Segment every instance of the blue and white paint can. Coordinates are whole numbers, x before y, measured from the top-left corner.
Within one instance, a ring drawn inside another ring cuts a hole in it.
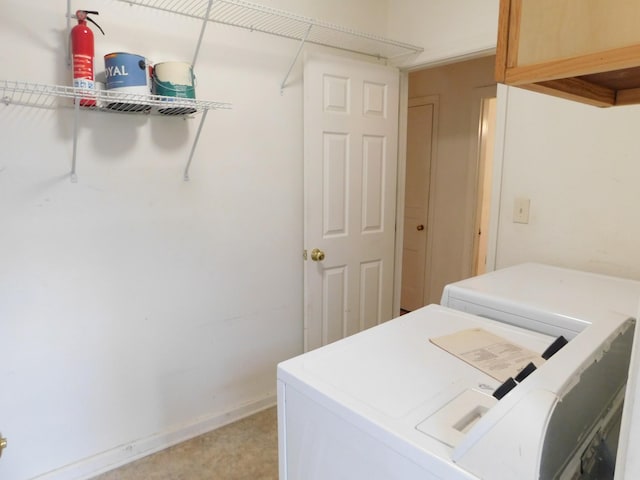
[[[125,94],[142,95],[149,96],[151,91],[151,82],[149,65],[145,57],[135,54],[120,52],[115,52],[104,55],[106,80],[106,89],[111,92]],[[135,111],[148,110],[149,106],[142,104],[136,103],[135,97],[130,101],[114,102],[107,105],[108,108],[120,110]]]

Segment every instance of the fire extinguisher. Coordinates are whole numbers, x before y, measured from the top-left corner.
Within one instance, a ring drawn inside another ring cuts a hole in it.
[[[87,21],[92,23],[104,34],[102,28],[87,14],[93,14],[98,15],[98,11],[77,10],[76,15],[78,23],[71,31],[71,46],[73,78],[73,86],[91,91],[95,90],[94,63],[94,36],[92,31],[87,25]],[[97,100],[89,98],[83,98],[79,101],[81,106],[95,106]]]

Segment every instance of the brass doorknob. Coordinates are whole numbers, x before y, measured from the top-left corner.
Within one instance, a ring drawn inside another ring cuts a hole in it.
[[[7,446],[7,439],[5,438],[0,437],[0,456],[1,458],[2,452]]]
[[[418,225],[417,228],[418,231],[423,231],[425,228],[425,226],[421,224],[422,225]]]
[[[325,258],[325,253],[321,250],[317,248],[314,248],[311,252],[311,259],[316,262],[320,262],[324,260]]]

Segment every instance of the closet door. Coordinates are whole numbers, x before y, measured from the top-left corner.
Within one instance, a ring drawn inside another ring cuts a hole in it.
[[[394,68],[347,59],[315,55],[305,58],[304,77],[304,152],[305,198],[305,350],[313,349],[378,324],[392,317],[395,241],[399,71]]]

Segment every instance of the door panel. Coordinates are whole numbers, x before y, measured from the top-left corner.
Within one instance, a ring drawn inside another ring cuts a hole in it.
[[[380,233],[383,228],[383,203],[385,198],[384,193],[384,175],[386,170],[385,161],[385,139],[382,137],[365,136],[363,140],[363,194],[362,203],[363,207],[362,218],[363,222],[362,227],[362,233]]]
[[[394,68],[347,59],[315,55],[306,57],[304,70],[305,194],[305,250],[320,249],[326,254],[323,260],[314,261],[308,253],[305,264],[305,350],[313,349],[392,318],[395,230],[399,72]]]
[[[348,318],[346,314],[346,310],[348,290],[348,270],[346,266],[342,265],[336,268],[329,268],[324,270],[323,275],[323,290],[325,293],[323,300],[322,331],[322,340],[323,344],[327,344],[344,337],[348,327]]]
[[[360,303],[360,321],[359,330],[369,328],[382,322],[380,307],[380,301],[383,297],[382,286],[383,285],[382,276],[383,270],[381,260],[361,264],[361,269],[360,276],[361,280]]]
[[[322,211],[325,237],[338,236],[348,235],[347,229],[349,186],[347,182],[349,170],[349,138],[347,134],[324,133],[323,178],[323,195],[324,207]]]

